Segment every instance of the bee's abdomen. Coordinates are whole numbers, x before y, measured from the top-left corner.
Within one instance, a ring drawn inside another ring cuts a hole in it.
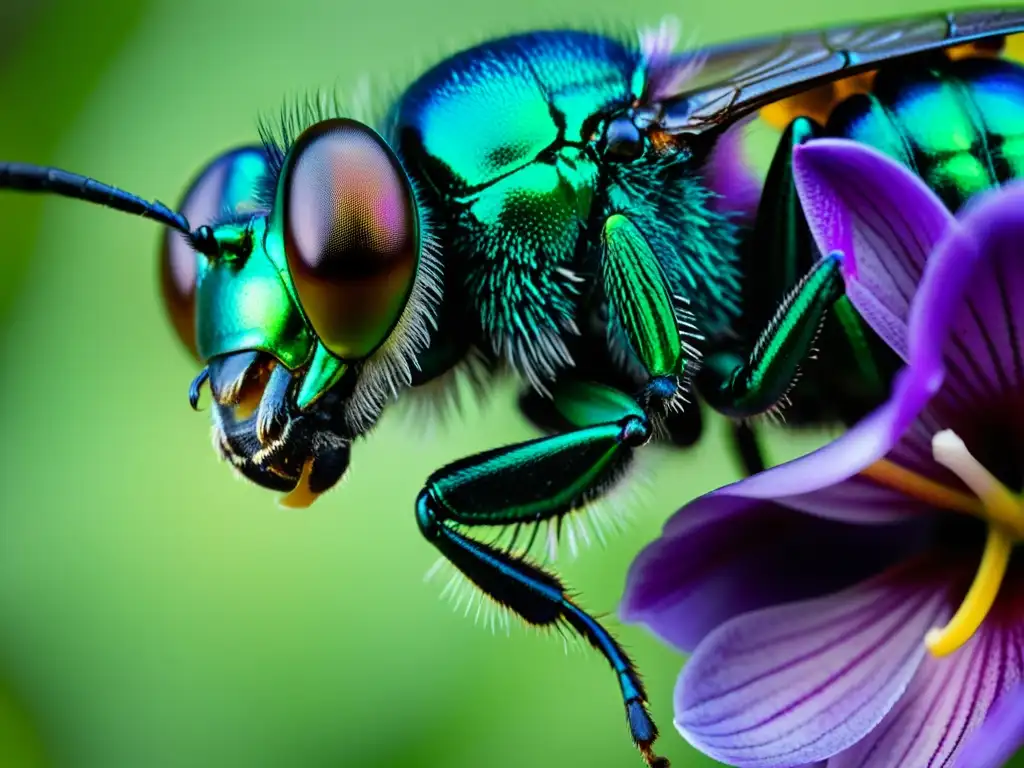
[[[832,112],[825,130],[828,135],[846,137],[873,146],[912,168],[944,201],[954,212],[975,194],[1024,175],[1024,68],[1004,59],[974,58],[955,61],[937,60],[929,66],[893,66],[879,72],[871,94],[850,97]]]

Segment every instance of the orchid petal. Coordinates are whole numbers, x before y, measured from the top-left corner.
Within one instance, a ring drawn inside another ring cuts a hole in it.
[[[1000,768],[1024,745],[1024,684],[1018,684],[1015,688],[1001,696],[989,712],[982,726],[967,739],[963,749],[958,756],[956,764],[957,768]]]
[[[667,643],[689,653],[713,628],[738,615],[776,604],[815,597],[846,588],[891,565],[914,548],[919,538],[915,526],[893,525],[883,534],[867,527],[805,515],[773,503],[723,496],[704,496],[666,527],[665,534],[642,551],[630,569],[620,614],[624,621],[644,624]]]
[[[1017,649],[1021,640],[1013,628],[987,625],[951,657],[941,659],[928,655],[918,669],[905,694],[881,723],[861,741],[829,762],[829,768],[859,768],[868,764],[874,768],[900,768],[904,766],[949,765],[963,747],[968,735],[977,732],[996,698],[1017,685],[1022,675],[1021,659]],[[1007,742],[996,739],[992,729],[1003,724],[1000,720],[989,723],[989,735],[994,741],[975,740],[972,748],[991,760]],[[1009,720],[1016,721],[1017,731],[1006,735],[1020,737],[1024,718],[1019,710],[1010,714]],[[997,762],[967,761],[960,755],[960,764],[970,768],[1001,765]]]
[[[980,196],[965,210],[958,227],[951,229],[938,245],[923,278],[910,319],[911,365],[923,375],[944,375],[946,381],[935,403],[938,412],[957,430],[970,430],[970,422],[976,419],[980,410],[991,410],[993,405],[1004,406],[1007,419],[1020,418],[1020,396],[1024,391],[1024,302],[1020,301],[1024,291],[1024,183],[1016,183]]]
[[[713,492],[734,497],[774,500],[792,508],[836,519],[867,523],[885,523],[919,513],[926,509],[899,492],[880,488],[854,476],[898,447],[897,442],[910,428],[941,383],[940,379],[924,379],[905,369],[897,377],[890,400],[834,441],[807,455],[757,474]]]
[[[812,233],[823,255],[839,250],[845,256],[843,267],[847,283],[847,295],[870,327],[899,354],[907,360],[907,320],[910,304],[928,256],[954,219],[939,198],[915,175],[904,166],[878,151],[846,139],[820,139],[795,147],[793,158],[794,180]]]
[[[918,562],[918,567],[895,568],[845,591],[817,599],[768,608],[733,619],[715,630],[702,642],[683,671],[676,688],[676,724],[684,738],[707,755],[740,768],[765,768],[824,760],[852,746],[870,732],[897,703],[925,655],[924,633],[949,615],[944,585],[936,580],[931,567]]]

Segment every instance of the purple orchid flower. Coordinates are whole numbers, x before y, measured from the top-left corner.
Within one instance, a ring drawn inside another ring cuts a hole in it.
[[[1006,763],[1020,747],[1024,737],[1024,685],[1019,685],[1011,692],[1002,697],[991,710],[984,724],[970,737],[958,758],[958,765],[964,768],[998,768]]]
[[[955,765],[969,741],[973,761],[999,757],[980,727],[996,701],[1024,679],[1024,562],[1012,556],[1024,530],[1024,183],[980,195],[956,219],[918,178],[890,158],[853,142],[820,139],[798,149],[793,160],[799,191],[820,250],[842,253],[848,295],[869,324],[906,362],[886,403],[836,441],[811,454],[705,495],[681,509],[631,567],[621,612],[624,620],[639,623],[692,656],[680,675],[675,692],[675,726],[690,743],[716,759],[740,767],[817,765],[833,768]]]

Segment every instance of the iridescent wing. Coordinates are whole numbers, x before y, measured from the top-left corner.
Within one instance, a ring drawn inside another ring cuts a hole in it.
[[[680,54],[680,67],[697,55],[704,59],[696,76],[688,79],[679,94],[659,94],[662,108],[661,127],[670,133],[700,133],[730,124],[777,101],[818,86],[877,68],[880,64],[923,53],[1024,32],[1024,13],[1024,9],[954,12],[771,37]]]

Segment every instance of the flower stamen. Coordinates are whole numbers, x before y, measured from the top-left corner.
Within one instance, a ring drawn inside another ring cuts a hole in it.
[[[998,595],[1014,546],[1024,540],[1024,498],[1008,489],[970,453],[963,441],[951,430],[942,430],[932,437],[933,460],[955,474],[972,492],[966,493],[921,475],[889,459],[882,459],[861,470],[860,475],[881,485],[938,508],[967,514],[981,519],[988,527],[987,540],[976,575],[961,605],[945,627],[930,629],[925,638],[926,647],[936,656],[945,656],[955,651],[968,642],[988,615]]]
[[[988,532],[985,546],[976,575],[960,607],[944,628],[930,630],[925,637],[925,644],[934,655],[941,657],[954,652],[970,640],[990,612],[998,594],[1015,544],[1024,539],[1024,500],[1009,490],[970,453],[961,439],[951,429],[935,433],[932,442],[932,450],[935,461],[956,474],[978,498],[983,508],[983,515],[988,523]]]
[[[990,526],[981,562],[973,582],[958,610],[944,628],[933,628],[925,635],[925,643],[930,652],[937,657],[949,655],[967,643],[978,629],[988,614],[996,598],[1006,571],[1014,542],[999,526]]]
[[[971,490],[981,502],[984,508],[985,517],[991,522],[1000,524],[1012,532],[1017,539],[1024,539],[1024,514],[1022,514],[1022,500],[1008,489],[971,454],[959,436],[951,430],[943,430],[933,435],[932,450],[935,461],[955,473]]]
[[[937,507],[967,514],[981,518],[985,517],[983,505],[978,499],[923,476],[890,460],[882,459],[861,470],[860,475],[869,479],[885,487],[897,490],[912,498]]]

